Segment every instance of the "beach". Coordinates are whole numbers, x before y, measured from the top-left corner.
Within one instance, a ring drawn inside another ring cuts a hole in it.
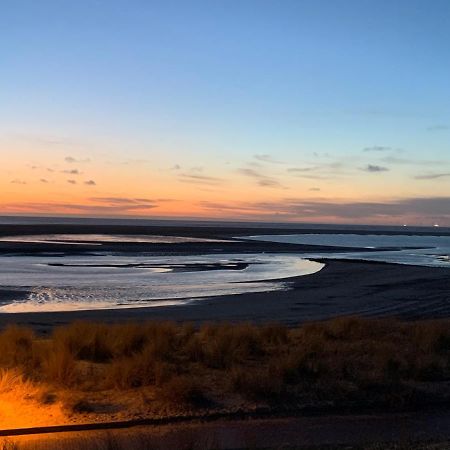
[[[37,393],[15,398],[8,390],[2,399],[5,412],[20,407],[32,412],[22,418],[4,412],[4,436],[20,434],[25,424],[35,436],[29,442],[50,446],[52,439],[67,441],[76,445],[79,439],[120,442],[150,438],[165,447],[171,439],[189,440],[189,436],[220,436],[221,449],[247,445],[250,438],[257,448],[266,443],[320,446],[327,443],[360,445],[366,442],[432,438],[446,441],[449,435],[440,433],[448,424],[446,368],[444,362],[446,319],[450,318],[449,268],[411,265],[356,259],[352,255],[398,254],[402,247],[378,248],[313,245],[252,240],[249,236],[343,232],[339,230],[224,227],[51,225],[0,226],[0,255],[3,266],[0,305],[15,303],[27,310],[39,285],[43,285],[42,312],[0,312],[0,335],[6,348],[23,347],[34,354],[31,360],[24,355],[24,366],[39,357],[42,361],[33,367],[31,379],[46,380],[52,391],[26,384],[10,375],[26,393],[33,388]],[[169,304],[133,302],[134,290],[126,307],[81,302],[79,310],[44,310],[66,283],[70,293],[80,284],[102,283],[104,277],[110,291],[123,292],[142,282],[142,290],[165,290],[172,280],[204,284],[205,295],[189,296],[191,284],[179,284],[187,289],[187,297]],[[415,424],[424,418],[432,423],[432,428],[415,433]],[[239,293],[220,295],[209,290],[218,284]],[[146,342],[153,356],[148,366],[140,342]],[[352,430],[363,423],[365,428],[358,436]],[[95,385],[94,390],[84,376],[88,371]],[[298,433],[298,428],[311,427],[313,431]],[[378,230],[359,230],[362,236]],[[105,439],[100,430],[112,430]],[[164,424],[168,434],[158,434]],[[365,321],[364,317],[388,320]],[[27,448],[27,438],[18,439]],[[32,411],[47,411],[41,416]],[[397,426],[390,427],[392,416]]]
[[[384,317],[392,316],[404,319],[419,319],[446,318],[450,316],[450,286],[448,282],[449,270],[439,268],[427,268],[365,262],[339,261],[325,261],[326,266],[319,273],[290,279],[291,288],[284,291],[261,293],[254,293],[199,299],[185,305],[114,310],[77,311],[65,312],[0,314],[0,327],[12,323],[31,326],[40,330],[49,330],[55,326],[69,323],[75,320],[82,320],[114,322],[120,321],[165,320],[196,322],[227,321],[248,321],[258,323],[277,322],[293,325],[309,321],[320,320],[347,315],[375,316]],[[0,291],[0,296],[12,295],[7,291]]]
[[[284,279],[287,289],[268,292],[251,292],[240,294],[198,298],[184,304],[136,308],[32,313],[0,314],[0,327],[12,323],[28,325],[44,331],[58,325],[78,320],[106,321],[111,322],[135,320],[162,320],[187,321],[197,323],[215,321],[248,321],[256,323],[277,322],[290,325],[348,315],[395,317],[403,319],[419,319],[444,318],[450,316],[450,287],[448,283],[449,269],[374,262],[324,259],[319,260],[326,266],[315,274]],[[337,252],[351,252],[359,249],[300,245],[283,243],[250,241],[244,236],[256,232],[254,228],[235,227],[135,226],[78,225],[0,225],[0,236],[55,234],[89,234],[129,236],[143,235],[150,236],[170,236],[198,238],[199,242],[162,243],[110,242],[101,243],[101,251],[130,255],[139,254],[150,256],[163,254],[177,256],[212,254],[301,254],[314,251],[322,254]],[[39,243],[2,242],[0,246],[0,254],[38,255],[50,252],[66,255],[80,254],[89,257],[94,248],[90,245],[70,245]],[[308,229],[259,228],[258,234],[285,234],[306,233]],[[19,293],[2,286],[0,290],[0,302],[16,297]],[[25,288],[21,294],[25,297],[28,293]],[[325,232],[319,229],[316,233]]]

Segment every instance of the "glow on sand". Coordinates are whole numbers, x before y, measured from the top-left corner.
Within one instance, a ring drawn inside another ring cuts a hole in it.
[[[46,426],[61,424],[68,421],[62,410],[60,403],[52,402],[48,392],[42,387],[36,386],[29,382],[24,380],[20,373],[10,370],[0,371],[0,430]]]

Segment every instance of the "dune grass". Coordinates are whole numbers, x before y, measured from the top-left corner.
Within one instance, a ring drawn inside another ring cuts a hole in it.
[[[57,328],[47,337],[35,335],[31,329],[14,326],[4,329],[0,334],[0,387],[9,383],[6,375],[19,377],[22,383],[33,383],[80,392],[116,390],[123,391],[152,387],[159,402],[176,405],[209,406],[223,398],[237,397],[245,401],[277,407],[290,408],[307,404],[326,405],[333,407],[407,407],[442,400],[442,393],[428,387],[450,380],[450,320],[403,322],[392,319],[366,319],[354,317],[345,317],[323,322],[306,324],[295,328],[288,328],[277,324],[265,325],[215,323],[199,326],[162,322],[114,324],[79,322]]]

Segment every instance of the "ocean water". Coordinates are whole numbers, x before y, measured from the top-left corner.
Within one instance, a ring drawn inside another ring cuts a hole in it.
[[[416,235],[412,234],[394,235],[372,234],[314,234],[268,235],[252,236],[248,238],[260,241],[277,242],[334,247],[366,248],[367,251],[344,252],[326,253],[314,252],[302,253],[301,256],[307,258],[319,258],[361,260],[433,267],[450,267],[450,236],[444,235]]]

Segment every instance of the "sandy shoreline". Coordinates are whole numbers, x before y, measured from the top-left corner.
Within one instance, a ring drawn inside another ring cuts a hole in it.
[[[384,316],[394,316],[404,319],[438,318],[450,316],[450,298],[449,269],[379,263],[372,262],[327,260],[325,268],[317,274],[288,279],[290,289],[283,291],[240,294],[198,299],[184,305],[125,309],[61,312],[0,314],[0,328],[9,323],[25,324],[44,331],[54,326],[82,319],[97,321],[160,320],[190,321],[194,322],[225,321],[280,322],[291,325],[313,320],[321,320],[343,315]],[[294,229],[261,227],[173,226],[69,225],[0,225],[0,236],[48,234],[81,234],[182,236],[213,239],[229,239],[240,235],[238,240],[223,242],[195,242],[162,244],[152,243],[106,242],[93,250],[98,251],[150,256],[159,255],[181,255],[267,253],[301,254],[308,253],[355,252],[359,249],[277,243],[245,240],[245,236],[256,234],[329,233],[333,230],[309,229],[304,228]],[[90,255],[93,251],[92,245],[82,246],[0,242],[0,255],[31,255],[51,253]],[[3,286],[0,290],[0,303],[16,298],[18,294]],[[26,299],[27,293],[25,287],[19,295]]]
[[[450,317],[450,286],[448,282],[450,273],[448,269],[366,262],[328,260],[324,269],[316,274],[288,279],[292,289],[284,291],[230,295],[200,299],[186,305],[128,309],[63,312],[0,314],[0,328],[9,323],[28,325],[40,330],[47,330],[56,325],[66,324],[75,320],[85,320],[115,322],[119,321],[166,320],[198,322],[223,321],[279,322],[291,325],[345,315],[380,316],[393,316],[404,319],[426,319]],[[8,291],[0,291],[0,296],[8,295]]]

